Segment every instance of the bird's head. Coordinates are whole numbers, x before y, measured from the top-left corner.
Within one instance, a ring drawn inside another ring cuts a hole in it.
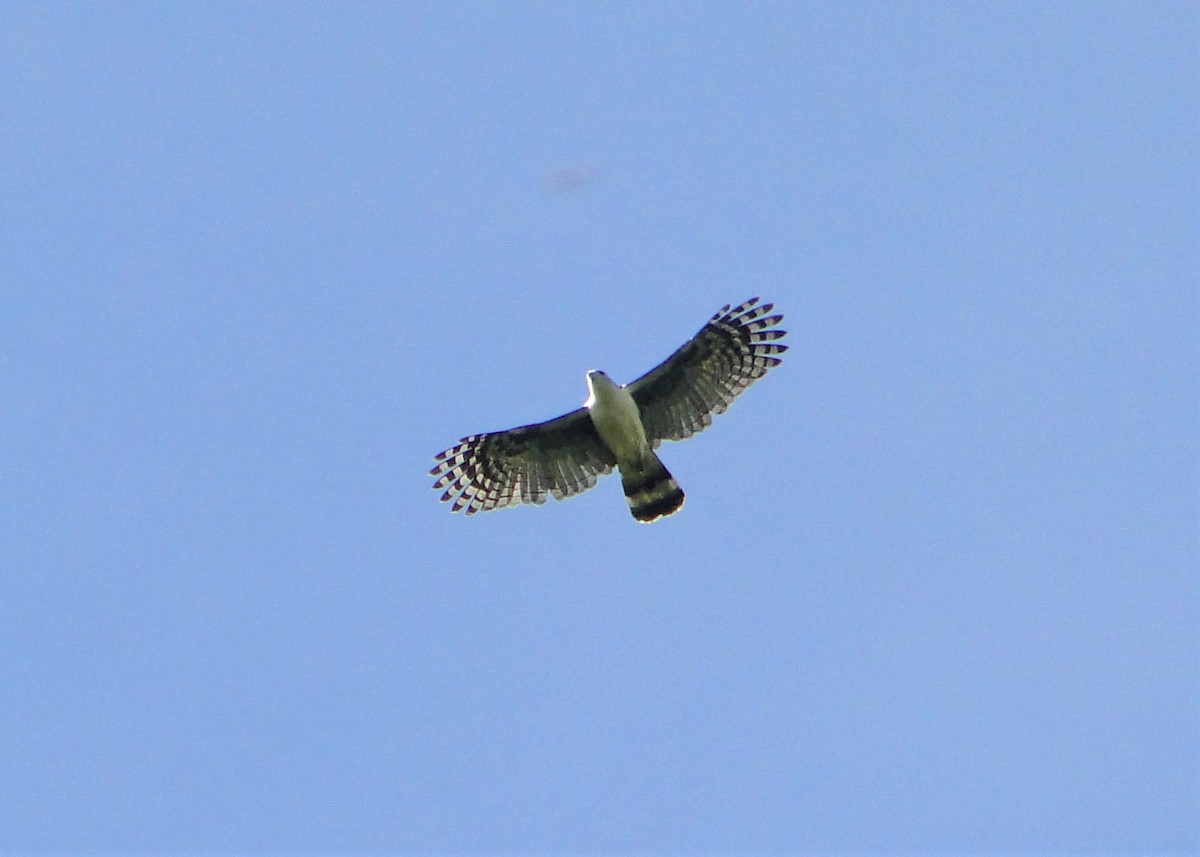
[[[589,397],[586,403],[589,407],[595,400],[597,393],[597,389],[604,390],[610,389],[616,387],[604,371],[597,370],[589,370],[586,374],[586,379],[589,392]]]

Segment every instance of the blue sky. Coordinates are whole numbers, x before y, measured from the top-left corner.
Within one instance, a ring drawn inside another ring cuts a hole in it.
[[[7,4],[0,11],[0,569],[0,851],[434,852],[1178,852],[1200,848],[1200,628],[1197,381],[1200,91],[1192,4]],[[647,527],[632,522],[615,478],[568,502],[463,518],[439,503],[426,474],[434,454],[463,435],[549,418],[581,404],[589,367],[628,382],[687,339],[717,307],[758,294],[778,303],[790,332],[787,359],[699,437],[660,450],[689,497],[681,514]],[[564,168],[589,178],[576,188],[555,187]]]

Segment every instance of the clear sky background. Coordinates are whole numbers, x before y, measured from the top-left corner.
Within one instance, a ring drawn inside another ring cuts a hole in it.
[[[1191,3],[885,4],[2,4],[0,13],[0,851],[465,852],[1195,851],[1200,848],[1200,629],[1198,455],[1200,23]],[[761,294],[787,314],[787,359],[699,437],[660,450],[689,497],[680,515],[646,527],[631,520],[614,477],[578,499],[466,518],[439,504],[426,473],[433,455],[463,435],[550,418],[582,403],[589,367],[631,381],[684,341],[722,304]]]

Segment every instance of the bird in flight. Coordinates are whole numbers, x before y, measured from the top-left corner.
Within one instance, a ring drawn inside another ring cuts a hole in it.
[[[626,386],[616,385],[603,371],[591,370],[586,375],[589,394],[584,406],[552,420],[503,431],[468,436],[436,456],[434,489],[446,489],[439,499],[452,502],[452,510],[468,514],[525,503],[542,504],[548,495],[560,500],[594,487],[598,477],[618,468],[630,511],[637,521],[647,523],[676,512],[684,503],[684,493],[654,451],[662,441],[682,441],[711,424],[713,416],[724,412],[736,396],[778,363],[788,346],[775,342],[787,333],[776,327],[784,317],[755,297],[735,307],[725,305],[692,338],[658,366]]]

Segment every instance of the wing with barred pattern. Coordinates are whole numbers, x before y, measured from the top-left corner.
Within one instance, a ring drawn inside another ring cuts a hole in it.
[[[616,464],[615,458],[599,437],[587,409],[581,408],[555,419],[510,430],[464,437],[459,443],[436,456],[437,464],[429,473],[436,478],[434,488],[446,488],[441,501],[453,501],[452,511],[464,510],[468,514],[525,503],[542,504],[548,495],[561,499],[580,493],[594,486],[599,476],[609,473]]]
[[[733,308],[726,305],[689,341],[658,366],[630,384],[628,388],[639,408],[648,440],[655,448],[664,440],[678,441],[687,438],[711,424],[714,415],[723,413],[736,396],[782,360],[778,356],[787,350],[787,346],[773,342],[787,333],[775,327],[783,319],[782,315],[769,315],[774,305],[769,303],[759,305],[757,296]]]

